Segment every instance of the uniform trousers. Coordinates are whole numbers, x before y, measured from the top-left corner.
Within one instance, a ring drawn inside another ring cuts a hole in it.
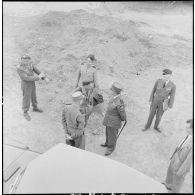
[[[170,164],[167,171],[167,174],[165,183],[167,187],[171,188],[172,192],[174,193],[178,193],[180,190],[184,181],[185,176],[183,175],[179,176],[175,174],[172,167],[171,168],[171,164]]]
[[[147,123],[145,126],[146,130],[148,127],[149,129],[151,125],[154,117],[156,114],[156,118],[154,126],[156,128],[158,127],[162,117],[163,113],[164,113],[163,108],[163,100],[154,99],[154,100],[151,105],[150,110],[150,111]]]
[[[117,138],[118,134],[118,129],[111,127],[106,126],[106,143],[108,150],[113,151],[115,149],[116,145]]]
[[[30,106],[30,100],[32,103],[33,108],[37,108],[37,106],[38,102],[37,104],[36,89],[35,82],[26,82],[22,81],[21,86],[22,91],[23,95],[22,108],[24,112],[27,112],[29,110]]]

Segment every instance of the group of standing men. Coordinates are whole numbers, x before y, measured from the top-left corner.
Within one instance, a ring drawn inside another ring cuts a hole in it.
[[[64,127],[66,135],[66,143],[76,147],[84,149],[86,144],[84,144],[85,140],[84,130],[87,124],[86,115],[88,115],[87,120],[91,112],[93,105],[94,107],[93,101],[95,101],[95,94],[99,91],[99,87],[97,79],[97,75],[96,68],[94,64],[95,59],[94,55],[90,54],[85,62],[81,64],[80,68],[78,72],[78,75],[76,83],[76,89],[72,96],[73,104],[69,105],[66,105],[63,111],[62,118],[63,127]],[[120,95],[122,88],[119,83],[113,83],[111,87],[110,93],[110,97],[108,105],[107,111],[103,120],[103,125],[106,126],[106,142],[100,146],[104,147],[108,147],[106,152],[105,155],[110,155],[114,151],[116,144],[118,133],[118,131],[122,124],[122,121],[126,121],[126,117],[125,106],[123,101]],[[86,103],[90,105],[85,105],[83,109],[82,104],[88,100]],[[79,81],[81,81],[81,85],[79,90],[78,87]]]
[[[72,95],[72,103],[65,106],[62,112],[62,122],[65,134],[66,143],[77,148],[85,149],[85,128],[94,104],[95,98],[99,89],[96,67],[94,63],[96,59],[94,55],[90,54],[85,62],[80,65],[76,82],[75,91]],[[121,127],[123,121],[127,122],[127,118],[125,109],[125,105],[121,95],[122,87],[119,83],[116,82],[112,84],[110,91],[110,95],[106,113],[103,120],[103,125],[106,126],[106,141],[100,146],[108,148],[104,155],[109,155],[115,150],[118,135],[118,131]],[[160,121],[165,111],[173,107],[174,99],[176,90],[176,86],[170,79],[173,72],[169,69],[164,69],[162,75],[163,75],[162,79],[158,79],[155,83],[150,98],[150,111],[148,120],[143,130],[144,131],[148,130],[152,123],[154,117],[156,114],[156,119],[154,129],[160,133],[162,132],[159,126]],[[37,103],[35,81],[42,79],[49,83],[49,79],[34,66],[29,55],[23,55],[21,58],[21,64],[18,66],[17,71],[22,81],[21,84],[23,95],[23,99],[22,108],[24,112],[24,116],[27,121],[32,120],[28,112],[30,105],[30,99],[33,107],[33,111],[39,112],[43,112],[43,110],[37,107]],[[191,137],[187,139],[185,139],[176,150],[172,156],[167,174],[166,182],[164,183],[167,189],[177,192],[180,188],[189,169],[192,152]],[[188,120],[187,123],[191,123],[189,129],[193,130],[193,120]],[[81,86],[79,86],[79,81],[81,81]],[[38,76],[34,75],[35,72]]]
[[[97,78],[97,72],[95,64],[96,59],[94,55],[90,54],[87,58],[85,62],[81,64],[79,69],[75,87],[75,91],[72,95],[72,103],[69,105],[65,105],[62,114],[62,122],[65,133],[66,143],[79,148],[85,149],[85,135],[84,131],[91,112],[93,106],[98,104],[98,102],[103,102],[98,100],[98,97],[102,97],[98,94],[99,88]],[[110,92],[110,99],[108,105],[107,111],[104,118],[103,123],[106,127],[106,142],[100,146],[104,147],[108,147],[105,155],[110,155],[114,151],[116,144],[118,133],[118,131],[122,124],[122,121],[126,121],[126,117],[125,106],[120,94],[122,90],[122,88],[120,84],[116,82],[112,84]],[[36,94],[35,81],[42,79],[49,83],[49,79],[34,66],[29,55],[23,55],[21,58],[21,64],[17,67],[17,71],[21,79],[21,84],[23,95],[23,100],[22,107],[24,114],[25,119],[30,122],[31,118],[28,113],[30,106],[30,99],[33,107],[33,111],[39,112],[43,112],[43,110],[37,107],[37,101]],[[78,85],[81,80],[81,86]],[[38,75],[34,75],[35,72]]]

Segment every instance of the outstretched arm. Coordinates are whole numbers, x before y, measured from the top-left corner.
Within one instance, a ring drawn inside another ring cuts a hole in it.
[[[19,69],[17,71],[21,79],[21,80],[26,81],[38,81],[39,79],[39,77],[37,76],[32,76],[26,75],[28,74],[24,71]]]
[[[40,70],[38,68],[37,69],[35,65],[33,65],[32,64],[33,70],[37,75],[41,74]]]

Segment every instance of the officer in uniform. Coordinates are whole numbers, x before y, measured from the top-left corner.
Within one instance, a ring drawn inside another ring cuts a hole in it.
[[[30,121],[31,119],[30,115],[28,113],[30,106],[30,100],[31,100],[33,108],[33,111],[38,112],[43,112],[43,110],[37,107],[38,102],[37,104],[36,90],[35,81],[37,81],[41,79],[44,80],[49,81],[44,74],[41,73],[32,63],[31,59],[29,55],[23,55],[21,58],[21,63],[17,68],[17,72],[19,75],[21,79],[21,89],[22,87],[23,97],[22,108],[24,112],[24,116],[27,121]],[[34,75],[35,72],[38,75]]]
[[[91,54],[87,56],[87,58],[86,62],[83,62],[80,67],[79,70],[76,83],[76,90],[74,91],[80,91],[83,93],[84,97],[81,107],[82,112],[85,114],[85,125],[87,125],[87,120],[88,120],[93,108],[94,104],[93,98],[95,90],[93,89],[99,89],[98,83],[97,80],[97,71],[95,65],[95,56],[92,54]],[[79,81],[81,80],[82,85],[79,88]]]
[[[180,190],[184,181],[185,177],[190,170],[192,163],[192,143],[193,139],[192,137],[193,125],[193,121],[194,120],[190,119],[186,121],[186,128],[187,134],[186,138],[182,140],[182,141],[176,148],[170,159],[170,163],[167,172],[167,174],[165,182],[163,183],[166,187],[167,189],[172,191],[174,193],[179,193]]]
[[[85,115],[85,127],[87,124],[87,122],[92,111],[93,105],[93,88],[91,87],[89,82],[85,82],[84,80],[82,87],[78,87],[75,91],[80,91],[82,94],[83,95],[83,99],[81,103],[80,108],[81,113]]]
[[[121,93],[122,89],[121,85],[118,83],[116,82],[112,84],[112,85],[110,93],[110,98],[105,116],[103,120],[103,125],[106,126],[106,142],[103,144],[100,145],[103,147],[107,147],[107,151],[106,151],[105,155],[110,155],[114,150],[116,146],[118,131],[122,124],[122,121],[126,121],[126,115],[124,102],[121,97]]]
[[[63,127],[65,131],[66,143],[69,145],[71,145],[78,148],[85,149],[85,140],[84,131],[85,119],[83,114],[81,114],[80,109],[80,105],[82,101],[83,97],[82,93],[79,91],[72,93],[72,97],[73,103],[64,107],[62,114],[62,121]]]
[[[175,98],[176,86],[170,79],[172,74],[172,71],[169,69],[164,69],[162,75],[163,73],[163,78],[161,79],[156,80],[155,84],[151,93],[150,100],[149,100],[151,104],[150,105],[150,111],[147,123],[142,131],[145,131],[149,129],[153,120],[153,119],[156,114],[156,118],[154,128],[156,130],[160,133],[161,133],[159,126],[160,121],[165,110],[166,110],[173,107],[174,99]]]
[[[78,87],[80,79],[82,83],[82,87],[85,82],[85,87],[86,85],[90,85],[93,89],[94,87],[98,88],[97,76],[97,72],[96,68],[94,64],[95,60],[95,56],[92,54],[91,54],[87,57],[87,61],[81,64],[81,66],[80,66],[77,78],[76,84],[76,88]]]

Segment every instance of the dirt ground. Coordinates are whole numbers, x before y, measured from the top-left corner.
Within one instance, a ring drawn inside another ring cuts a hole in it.
[[[93,5],[93,9],[85,8],[77,10],[63,10],[62,5],[53,7],[47,4],[48,13],[42,13],[43,9],[40,5],[38,10],[35,5],[27,9],[20,5],[20,9],[11,9],[11,1],[8,5],[4,3],[3,36],[3,138],[9,137],[27,144],[34,150],[44,152],[59,142],[64,142],[64,134],[61,123],[61,113],[63,105],[70,100],[70,95],[75,84],[75,76],[79,65],[88,53],[94,53],[97,59],[97,63],[100,86],[104,94],[105,102],[102,106],[105,111],[107,101],[108,91],[113,81],[120,81],[124,88],[126,108],[128,118],[128,122],[117,143],[117,148],[109,158],[122,162],[140,171],[161,183],[165,178],[170,156],[177,145],[186,134],[185,129],[185,123],[186,119],[192,118],[193,103],[192,84],[193,73],[192,56],[192,4],[178,4],[171,6],[163,5],[132,2],[128,4],[111,2],[107,4]],[[174,108],[165,112],[161,123],[162,135],[152,129],[146,132],[141,131],[147,120],[149,109],[149,96],[156,79],[161,77],[161,73],[163,68],[170,68],[173,72],[173,80],[177,87]],[[44,109],[44,114],[33,113],[30,109],[32,121],[28,123],[23,117],[21,108],[22,96],[19,77],[16,72],[16,67],[20,62],[20,56],[24,53],[29,53],[39,69],[46,73],[52,81],[48,84],[42,81],[37,81],[37,94],[40,107]],[[104,128],[101,123],[102,117],[96,112],[90,118],[86,131],[86,150],[99,154],[104,155],[105,149],[100,147],[101,143],[105,141]],[[186,177],[181,193],[192,193],[192,170]],[[94,131],[99,133],[94,136]]]

